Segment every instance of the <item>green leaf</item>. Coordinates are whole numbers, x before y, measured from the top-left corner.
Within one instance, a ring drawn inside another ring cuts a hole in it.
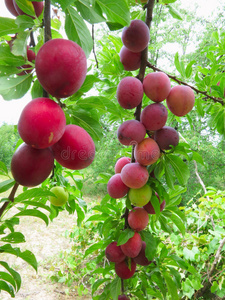
[[[171,295],[171,299],[175,300],[179,300],[179,298],[176,284],[175,283],[171,277],[167,272],[163,272],[163,276],[166,282],[166,283],[168,290],[169,294]]]
[[[25,61],[23,57],[20,57],[16,56],[13,54],[11,52],[9,45],[6,45],[2,44],[0,48],[0,65],[11,66],[15,66],[15,67],[23,65]]]
[[[98,4],[94,2],[91,6],[90,3],[90,1],[86,0],[78,0],[75,4],[77,8],[80,12],[83,18],[88,22],[92,24],[103,22],[105,22],[105,18],[103,17],[102,12]]]
[[[16,202],[20,202],[27,199],[38,198],[52,196],[54,196],[54,194],[48,190],[44,190],[41,188],[31,188],[33,189],[29,189],[22,193],[17,196],[14,201]]]
[[[185,74],[187,78],[190,78],[192,73],[192,68],[193,64],[197,63],[195,62],[197,61],[193,60],[189,62],[185,70]]]
[[[180,20],[184,20],[183,19],[179,12],[171,6],[169,5],[166,6],[169,8],[169,12],[173,18]]]
[[[33,83],[31,90],[31,95],[33,100],[34,99],[40,97],[42,97],[43,93],[43,88],[38,80],[36,79]]]
[[[11,284],[14,288],[15,290],[16,288],[16,284],[14,279],[10,274],[6,272],[0,271],[0,280],[3,280]]]
[[[19,273],[13,269],[9,267],[9,266],[6,262],[2,261],[0,261],[0,265],[2,265],[13,277],[16,283],[16,291],[18,291],[20,289],[21,285],[21,277]]]
[[[9,293],[11,296],[12,297],[14,298],[15,296],[13,288],[11,285],[4,281],[0,280],[0,291],[3,290]]]
[[[36,209],[28,209],[23,211],[22,211],[14,215],[14,217],[25,216],[30,216],[37,217],[43,220],[46,224],[48,227],[49,221],[49,220],[47,216],[42,212]]]
[[[23,252],[21,252],[20,248],[13,248],[10,244],[6,244],[6,245],[0,247],[0,253],[8,253],[16,256],[19,257],[25,261],[29,264],[37,271],[37,263],[36,259],[34,255],[31,251],[27,250],[26,250]]]
[[[3,36],[9,34],[17,33],[18,31],[18,26],[15,21],[15,20],[10,18],[0,17],[0,36]]]
[[[114,23],[118,23],[124,26],[125,26],[129,25],[130,19],[130,13],[128,5],[126,0],[119,0],[115,1],[111,0],[96,0],[96,1],[99,5],[104,13],[106,14],[108,21]]]
[[[31,74],[27,75],[19,76],[15,78],[1,77],[0,80],[0,93],[6,101],[7,100],[18,99],[24,96],[28,91],[30,87],[32,80],[32,75]]]
[[[3,175],[9,176],[8,175],[8,170],[4,162],[0,161],[0,171],[2,174]]]
[[[30,35],[30,32],[26,31],[18,34],[16,39],[14,40],[11,53],[17,56],[20,56],[27,57],[27,41]]]
[[[11,233],[6,236],[2,238],[1,237],[1,241],[12,243],[21,243],[25,242],[25,238],[23,234],[20,232],[13,232]]]
[[[77,215],[77,226],[80,227],[82,223],[85,218],[85,215],[82,209],[81,209],[79,205],[75,204]]]
[[[30,16],[24,15],[20,15],[19,17],[18,15],[15,21],[15,23],[19,26],[17,27],[21,30],[20,31],[30,28],[29,29],[33,27],[35,25],[34,18],[33,20]],[[29,31],[26,32],[29,33]]]
[[[200,116],[203,117],[204,117],[204,115],[205,113],[203,108],[201,99],[197,98],[195,100],[195,106],[197,107],[197,111]]]
[[[163,213],[165,217],[166,215],[176,226],[180,231],[183,234],[181,235],[185,235],[186,229],[184,223],[180,217],[173,212],[172,211],[168,211],[166,208]]]
[[[156,238],[148,231],[142,231],[141,234],[142,237],[143,235],[143,239],[146,243],[146,245],[145,254],[149,261],[151,261],[155,258],[157,249],[158,242]]]
[[[105,221],[108,216],[108,214],[95,214],[93,215],[86,220],[86,222],[95,221]]]
[[[0,193],[2,193],[8,190],[9,190],[13,185],[14,187],[15,181],[14,179],[8,179],[8,180],[1,182],[0,183]]]
[[[186,163],[184,163],[182,159],[179,157],[175,155],[169,154],[167,157],[167,158],[174,170],[176,176],[178,180],[181,185],[186,185],[190,176],[190,171]]]
[[[179,56],[178,51],[175,55],[174,59],[174,63],[176,68],[180,74],[184,77],[185,77],[185,72],[182,64],[179,59]]]
[[[90,254],[96,251],[97,251],[102,248],[103,242],[103,241],[96,243],[91,246],[85,251],[84,258]]]
[[[15,0],[20,9],[27,14],[31,16],[35,16],[35,12],[34,7],[31,1],[27,0]]]
[[[174,188],[174,177],[172,171],[170,167],[167,163],[164,164],[165,176],[166,182],[169,188],[172,189]]]
[[[120,295],[121,291],[121,277],[120,279],[117,275],[116,279],[113,280],[110,284],[110,293],[113,299],[114,300],[118,300],[118,296]]]
[[[83,19],[74,8],[68,6],[65,12],[66,13],[65,26],[65,30],[67,35],[69,39],[77,43],[84,51],[86,55],[87,58],[92,50],[93,45],[93,41],[90,32],[87,27]]]
[[[131,229],[128,228],[124,230],[120,235],[117,242],[117,246],[119,246],[126,243],[129,239],[133,237],[135,232]]]

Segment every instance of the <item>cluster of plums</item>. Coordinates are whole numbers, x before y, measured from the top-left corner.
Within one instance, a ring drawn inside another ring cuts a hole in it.
[[[134,230],[134,236],[128,240],[125,244],[118,246],[116,241],[112,242],[106,249],[106,256],[108,260],[115,263],[115,270],[118,276],[124,279],[132,277],[136,268],[136,264],[147,265],[151,263],[147,258],[145,254],[145,249],[146,245],[138,232],[146,228],[149,221],[149,214],[156,214],[151,201],[156,196],[160,203],[160,212],[165,208],[165,200],[160,200],[158,194],[152,190],[148,183],[149,177],[147,166],[154,164],[160,157],[162,151],[169,150],[173,147],[177,146],[179,142],[179,135],[175,129],[166,125],[168,114],[168,108],[175,116],[183,116],[190,112],[194,106],[195,98],[193,90],[187,86],[175,86],[171,88],[170,78],[164,72],[154,72],[146,75],[142,83],[139,79],[129,76],[122,79],[117,88],[117,100],[121,107],[125,109],[134,109],[141,104],[144,93],[153,102],[142,109],[140,116],[140,120],[129,120],[122,123],[117,130],[117,135],[119,142],[123,145],[130,145],[134,146],[134,162],[128,157],[122,157],[116,162],[115,169],[115,174],[109,180],[107,186],[108,194],[113,198],[121,198],[127,195],[132,205],[133,209],[129,212],[128,219],[129,227]],[[122,32],[122,38],[123,46],[120,52],[120,58],[125,70],[132,71],[140,68],[142,51],[148,46],[149,38],[149,29],[145,23],[140,20],[133,20],[129,27],[125,27]],[[167,107],[162,103],[165,99]]]
[[[12,174],[17,183],[23,186],[32,187],[40,184],[48,177],[53,169],[55,160],[64,167],[74,170],[84,169],[91,164],[95,155],[95,145],[90,135],[82,127],[72,124],[66,124],[66,118],[63,110],[59,104],[51,98],[44,97],[40,97],[30,101],[24,108],[19,119],[18,126],[18,131],[24,143],[19,146],[12,157],[11,166]],[[87,69],[87,62],[85,54],[81,47],[73,41],[62,39],[53,39],[45,43],[39,50],[37,54],[34,58],[35,64],[36,75],[44,90],[53,97],[57,99],[69,97],[79,90],[86,77]],[[17,75],[24,75],[27,73]]]

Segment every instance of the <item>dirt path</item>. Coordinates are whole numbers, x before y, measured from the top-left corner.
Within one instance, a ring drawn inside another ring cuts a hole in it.
[[[75,294],[71,294],[67,295],[66,292],[67,287],[59,283],[53,283],[50,279],[49,260],[53,258],[53,257],[58,258],[60,251],[66,250],[70,246],[69,239],[64,236],[65,231],[72,229],[76,221],[76,215],[70,215],[64,210],[57,218],[46,227],[45,223],[41,220],[37,218],[25,217],[21,218],[20,225],[15,228],[24,234],[27,242],[19,245],[22,250],[31,250],[35,255],[39,264],[38,273],[35,272],[35,270],[22,260],[11,255],[1,257],[2,260],[5,260],[19,272],[22,278],[22,286],[15,298],[11,298],[8,293],[4,292],[0,293],[0,299],[3,300],[13,299],[20,300],[24,299],[27,300],[42,300],[40,299],[49,300],[87,300],[92,298],[84,296],[80,297]]]

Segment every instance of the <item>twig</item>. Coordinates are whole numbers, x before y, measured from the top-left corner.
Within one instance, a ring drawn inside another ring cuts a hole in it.
[[[146,65],[146,66],[154,70],[155,71],[164,72],[170,78],[180,84],[188,86],[192,89],[198,94],[202,94],[207,98],[211,99],[212,100],[216,103],[219,103],[223,105],[225,104],[223,100],[212,96],[208,95],[206,91],[203,91],[199,90],[193,86],[192,86],[185,82],[180,80],[175,76],[169,74],[154,66],[149,62],[147,60]]]
[[[10,194],[8,198],[9,201],[6,201],[2,206],[0,209],[0,217],[1,217],[7,207],[10,202],[14,202],[14,200],[15,194],[19,186],[20,185],[16,182],[13,187],[13,189],[12,189]]]
[[[93,47],[93,52],[96,64],[97,69],[99,67],[97,57],[95,50],[95,45],[94,30],[94,23],[92,26],[92,33]]]
[[[203,282],[204,284],[203,288],[202,288],[195,293],[194,298],[194,299],[202,297],[206,291],[211,285],[212,276],[215,270],[215,269],[220,257],[220,254],[224,245],[225,245],[225,239],[224,237],[222,241],[221,239],[220,245],[216,253],[215,258],[212,264],[210,271],[208,273],[208,280],[209,281],[205,282],[206,278]]]

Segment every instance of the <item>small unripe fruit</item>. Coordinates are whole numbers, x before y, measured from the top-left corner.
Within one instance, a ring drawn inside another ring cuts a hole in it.
[[[55,194],[56,197],[52,196],[49,196],[49,200],[51,203],[52,204],[56,206],[61,206],[65,204],[68,200],[69,195],[67,191],[62,187],[58,186],[55,186],[50,189],[51,192]]]
[[[139,188],[131,188],[128,193],[128,196],[132,204],[136,206],[141,207],[147,204],[150,200],[152,196],[152,191],[151,187],[147,184],[146,183],[143,187]]]

